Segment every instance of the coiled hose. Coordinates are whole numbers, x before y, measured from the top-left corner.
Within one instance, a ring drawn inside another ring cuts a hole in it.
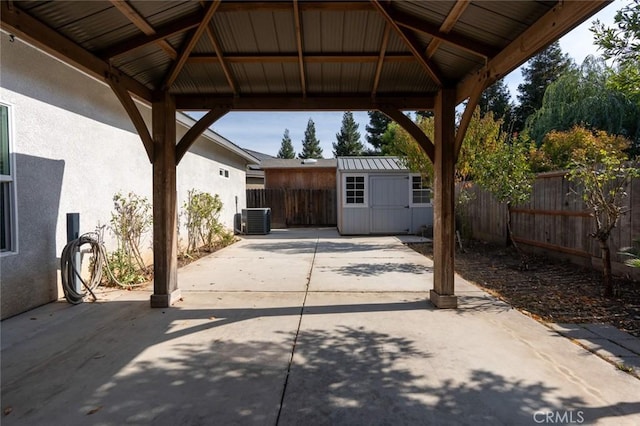
[[[69,242],[63,249],[61,257],[61,271],[62,285],[65,297],[69,303],[74,304],[82,303],[87,294],[76,291],[73,284],[76,276],[80,280],[85,289],[97,300],[93,291],[99,284],[102,278],[102,270],[103,266],[106,261],[106,255],[104,246],[99,240],[97,233],[87,233],[82,235],[78,238]],[[89,244],[94,260],[91,273],[91,280],[88,284],[81,276],[80,265],[76,265],[75,261],[76,257],[75,255],[84,244]]]
[[[99,232],[90,232],[82,235],[78,238],[69,242],[64,248],[61,255],[61,271],[62,285],[65,297],[70,304],[81,304],[88,293],[76,291],[73,284],[75,277],[78,277],[84,287],[96,301],[97,299],[93,291],[101,283],[103,269],[106,270],[110,281],[124,288],[131,288],[137,286],[133,284],[124,284],[117,280],[113,274],[109,266],[106,249]],[[87,283],[81,276],[80,265],[75,264],[75,255],[84,244],[89,244],[91,248],[91,253],[94,260],[91,269],[91,280]]]

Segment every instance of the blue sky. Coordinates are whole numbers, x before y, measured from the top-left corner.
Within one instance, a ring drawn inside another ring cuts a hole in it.
[[[343,112],[322,112],[309,111],[305,112],[233,112],[228,114],[214,124],[212,129],[241,147],[261,152],[275,156],[279,150],[284,131],[288,127],[295,151],[300,152],[305,129],[309,118],[313,119],[316,127],[316,133],[323,149],[323,157],[328,158],[333,157],[332,143],[336,141],[336,134],[340,130]],[[626,4],[627,0],[616,0],[590,19],[559,40],[563,52],[568,53],[579,65],[588,54],[597,54],[596,48],[593,44],[593,34],[588,30],[596,18],[608,25],[612,25],[615,12]],[[516,100],[517,86],[522,80],[521,69],[516,69],[504,79],[512,94],[512,99]],[[362,141],[365,142],[366,126],[369,121],[367,112],[354,112],[354,118],[358,122]]]

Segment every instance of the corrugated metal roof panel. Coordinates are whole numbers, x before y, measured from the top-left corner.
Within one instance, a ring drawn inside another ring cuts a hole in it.
[[[183,71],[178,77],[172,88],[172,93],[211,93],[223,95],[232,95],[232,90],[228,83],[221,66],[217,63],[196,64],[188,63]]]
[[[404,167],[401,161],[398,157],[337,157],[337,167],[339,171],[373,172],[390,172],[397,171],[408,172],[408,169]]]
[[[458,79],[463,77],[468,71],[470,69],[478,68],[484,65],[484,61],[481,57],[466,52],[462,50],[453,48],[444,43],[439,46],[432,59],[436,63],[437,63],[443,73],[450,79]]]
[[[381,74],[378,91],[379,94],[387,94],[419,92],[428,93],[436,91],[437,87],[427,76],[421,65],[416,62],[411,63],[395,62],[385,62]]]

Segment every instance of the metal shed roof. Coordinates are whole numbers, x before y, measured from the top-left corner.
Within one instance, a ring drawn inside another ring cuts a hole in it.
[[[337,159],[338,163],[338,171],[346,171],[350,172],[354,171],[361,172],[407,172],[409,171],[398,157],[390,157],[340,157]]]
[[[336,159],[292,159],[273,158],[269,159],[265,159],[261,161],[260,165],[262,169],[308,169],[329,168],[336,168]]]

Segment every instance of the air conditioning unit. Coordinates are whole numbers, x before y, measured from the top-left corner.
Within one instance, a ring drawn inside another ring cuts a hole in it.
[[[242,210],[242,230],[244,234],[251,235],[265,235],[271,232],[271,208],[248,208]]]

